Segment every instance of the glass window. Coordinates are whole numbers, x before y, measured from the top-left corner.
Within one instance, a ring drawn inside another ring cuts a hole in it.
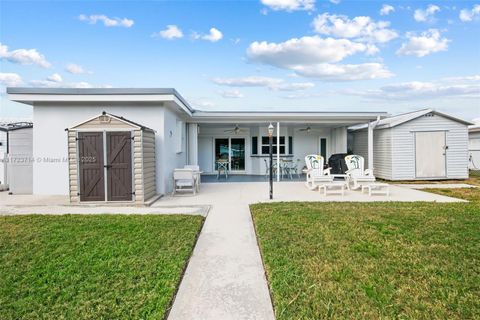
[[[251,148],[252,152],[251,150],[252,155],[257,155],[258,153],[258,137],[254,136],[252,138],[252,143],[251,141],[252,145]]]
[[[289,151],[288,153],[290,154],[293,154],[293,138],[294,137],[290,136],[288,137]]]
[[[269,154],[269,137],[267,136],[263,136],[261,140],[262,144],[261,148],[262,154]],[[285,143],[285,136],[280,136],[280,154],[285,155],[286,148]],[[273,149],[272,153],[275,154],[277,153],[277,138],[275,135],[272,140],[273,140]]]

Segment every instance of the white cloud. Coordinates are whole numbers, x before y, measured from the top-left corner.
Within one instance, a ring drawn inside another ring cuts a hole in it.
[[[338,4],[342,1],[340,0],[330,0],[328,1],[334,4]]]
[[[350,20],[347,16],[324,13],[315,18],[313,22],[314,29],[317,33],[344,38],[354,38],[363,41],[384,43],[396,38],[399,35],[393,30],[388,28],[391,24],[386,21],[380,21],[376,22],[371,18],[367,16],[358,16]]]
[[[152,35],[155,37],[159,37],[170,40],[181,38],[183,37],[183,33],[180,28],[179,28],[175,25],[167,25],[166,29]]]
[[[347,39],[322,38],[318,36],[307,36],[300,38],[295,38],[279,43],[255,42],[251,43],[247,50],[247,56],[252,61],[271,65],[283,68],[292,68],[299,65],[311,65],[321,63],[339,62],[345,58],[359,52],[364,52],[368,49],[365,44],[353,42]]]
[[[315,9],[315,0],[261,0],[261,3],[266,6],[275,11],[286,11],[290,12],[293,11],[304,10],[309,11]]]
[[[18,49],[11,51],[8,50],[8,46],[0,43],[0,58],[14,63],[26,65],[36,64],[37,65],[48,69],[51,65],[46,59],[44,55],[40,54],[36,49]]]
[[[445,78],[429,82],[424,82],[416,81],[387,85],[378,89],[363,91],[349,91],[343,92],[348,94],[361,96],[374,99],[391,100],[405,100],[428,99],[434,99],[451,98],[455,97],[459,98],[480,99],[480,76],[473,76],[471,77],[463,77]]]
[[[71,63],[66,65],[65,70],[66,71],[72,74],[89,74],[93,72],[85,70],[82,66],[75,64]]]
[[[416,9],[414,12],[414,19],[419,22],[430,22],[434,21],[435,12],[436,13],[440,11],[440,6],[439,8],[437,5],[429,4],[426,9]]]
[[[104,26],[109,27],[124,27],[129,28],[133,26],[134,22],[133,20],[126,18],[110,18],[105,15],[91,15],[87,16],[87,15],[82,14],[77,18],[81,21],[85,21],[91,24],[96,24],[97,22],[98,21],[103,22]]]
[[[222,39],[223,37],[223,36],[222,32],[217,29],[213,27],[213,28],[210,29],[209,34],[201,36],[201,39],[213,42],[216,42]]]
[[[235,78],[213,78],[213,82],[220,85],[224,85],[236,87],[268,87],[276,85],[284,81],[279,78],[274,78],[259,76],[249,76],[251,77]]]
[[[395,9],[393,6],[387,4],[383,4],[383,5],[380,11],[380,15],[384,16],[386,15],[388,15],[396,10]]]
[[[215,106],[215,103],[212,102],[204,98],[188,98],[188,103],[194,107],[206,108],[210,108]]]
[[[0,84],[4,86],[13,87],[21,85],[23,82],[21,78],[18,74],[14,73],[1,73],[0,71]]]
[[[476,125],[480,125],[480,117],[472,119],[472,122],[476,124]]]
[[[480,4],[475,4],[471,10],[467,9],[462,9],[460,12],[459,17],[461,21],[466,22],[472,21],[477,15],[480,15]]]
[[[234,78],[214,78],[213,82],[217,84],[222,85],[234,87],[265,87],[273,91],[295,91],[306,90],[314,87],[315,85],[309,82],[287,83],[281,78],[275,78],[259,76],[248,76],[250,77]]]
[[[103,85],[97,86],[84,81],[78,82],[64,82],[61,76],[55,73],[43,80],[32,80],[28,82],[30,86],[36,87],[55,88],[96,88],[94,87],[101,88],[110,88],[110,85]]]
[[[55,73],[53,74],[48,77],[47,78],[48,81],[57,82],[63,82],[63,80],[61,76],[57,73]]]
[[[422,57],[436,52],[445,51],[448,49],[448,42],[451,42],[446,38],[442,38],[439,30],[435,29],[429,29],[428,31],[422,32],[418,37],[412,33],[407,33],[407,37],[408,41],[402,44],[400,49],[396,51],[398,55],[413,55],[418,57]]]
[[[238,90],[228,90],[224,91],[221,91],[220,93],[222,97],[227,98],[242,98],[245,96]]]
[[[362,64],[320,64],[312,66],[299,66],[294,69],[297,74],[304,77],[310,77],[323,80],[336,81],[347,81],[364,80],[388,78],[393,76],[393,73],[386,69],[384,65],[379,63],[366,63]]]

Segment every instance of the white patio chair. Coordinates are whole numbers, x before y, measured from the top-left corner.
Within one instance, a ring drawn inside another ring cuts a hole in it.
[[[348,169],[345,173],[346,173],[350,181],[353,181],[353,185],[352,189],[356,189],[361,188],[362,184],[366,184],[371,183],[377,181],[373,173],[373,170],[369,169],[364,169],[364,157],[357,155],[349,155],[345,157],[345,161]]]
[[[173,175],[174,185],[174,194],[175,194],[180,191],[191,191],[195,196],[197,187],[196,176],[195,172],[191,169],[174,169]]]
[[[320,155],[307,155],[305,158],[305,162],[307,167],[306,176],[306,186],[311,190],[315,189],[322,184],[329,183],[333,182],[334,178],[330,174],[330,168],[324,169],[324,158]]]
[[[200,189],[201,179],[201,174],[200,167],[197,165],[186,165],[185,164],[184,169],[189,169],[193,170],[195,175],[196,175],[196,181],[197,193]]]

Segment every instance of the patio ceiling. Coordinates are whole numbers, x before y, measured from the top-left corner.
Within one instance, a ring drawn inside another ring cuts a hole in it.
[[[323,127],[331,127],[348,126],[365,123],[386,117],[388,114],[384,112],[280,112],[257,112],[253,111],[243,112],[203,112],[194,112],[192,116],[193,121],[200,124],[223,125],[241,124],[244,126],[263,124],[267,124],[271,122],[279,122],[283,124],[290,124],[296,127],[300,127],[308,125]]]

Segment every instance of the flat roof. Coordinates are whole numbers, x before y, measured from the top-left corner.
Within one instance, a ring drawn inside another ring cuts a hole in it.
[[[331,120],[333,124],[336,120],[345,120],[349,123],[354,123],[360,121],[367,121],[376,120],[378,117],[383,118],[388,116],[388,112],[355,112],[341,111],[337,112],[316,110],[289,110],[284,107],[280,110],[269,109],[269,110],[199,110],[191,107],[185,99],[173,88],[46,88],[24,87],[7,87],[7,92],[10,96],[11,100],[29,104],[39,101],[98,101],[124,101],[158,101],[164,101],[154,96],[165,95],[172,96],[181,104],[192,119],[205,122],[226,121],[275,121],[279,120],[286,121],[290,120],[298,122],[312,122],[316,121]],[[291,107],[296,109],[299,107]]]

